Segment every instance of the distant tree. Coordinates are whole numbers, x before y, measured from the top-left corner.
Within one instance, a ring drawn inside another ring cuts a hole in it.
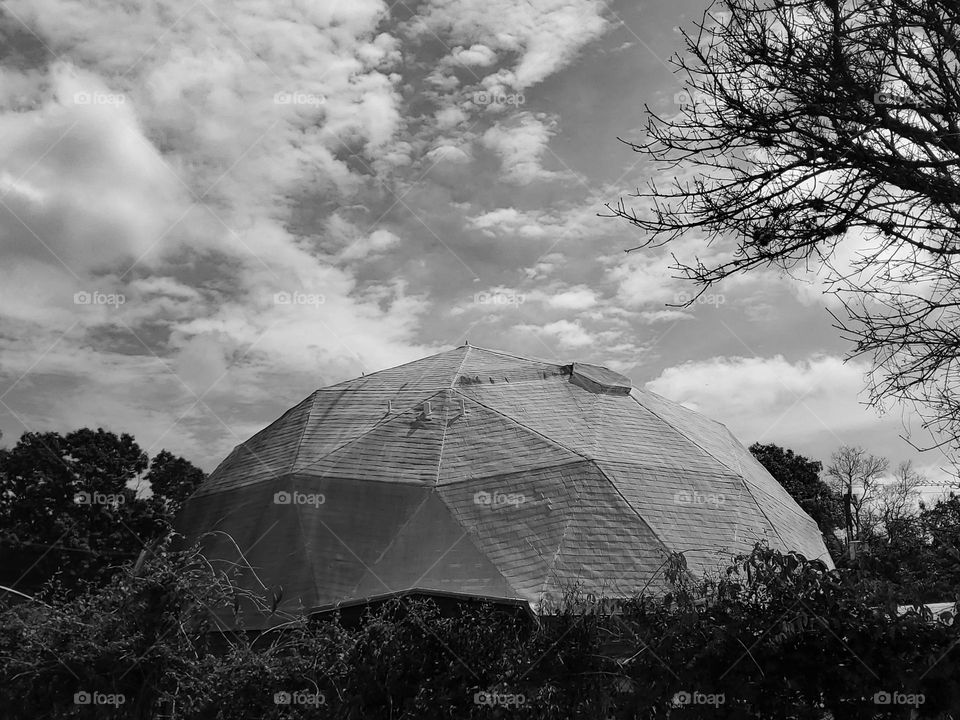
[[[960,451],[960,231],[960,141],[960,55],[956,51],[960,5],[954,0],[728,0],[709,9],[692,33],[685,33],[686,49],[673,62],[687,85],[676,113],[648,114],[646,137],[628,145],[675,176],[672,181],[637,190],[638,209],[620,201],[609,210],[644,231],[642,246],[668,246],[678,239],[693,240],[711,252],[677,260],[677,273],[705,289],[724,278],[767,269],[804,273],[818,269],[844,306],[846,318],[836,317],[841,333],[852,342],[852,354],[873,357],[872,401],[891,397],[916,403],[928,429],[945,432],[944,440]],[[839,256],[853,258],[851,268],[836,262]]]
[[[836,534],[837,530],[843,527],[844,520],[842,500],[839,494],[821,479],[822,462],[804,457],[778,445],[754,443],[749,449],[754,456],[787,491],[808,515],[816,521],[824,538],[825,543],[832,556],[836,557],[841,550]]]
[[[931,559],[927,576],[941,601],[954,600],[960,601],[960,497],[952,493],[948,497],[940,499],[931,507],[921,503],[919,519],[924,536],[928,543]]]
[[[205,473],[184,458],[175,456],[167,450],[161,450],[152,460],[145,477],[155,498],[162,501],[170,514],[175,515],[185,501],[205,478]]]
[[[0,450],[0,584],[30,593],[55,575],[67,589],[84,580],[99,581],[119,563],[134,558],[153,540],[165,534],[185,495],[203,478],[203,473],[187,461],[163,450],[151,461],[130,435],[85,428],[65,434],[25,432],[11,450]],[[141,498],[132,486],[139,478],[148,482],[154,495]]]
[[[908,460],[900,463],[894,473],[892,480],[881,487],[875,510],[876,514],[886,533],[890,532],[899,521],[916,515],[919,509],[918,502],[920,497],[919,488],[925,481],[924,475],[913,468],[912,461]]]
[[[842,565],[855,573],[857,580],[865,589],[883,588],[892,599],[901,604],[956,601],[960,599],[960,498],[953,496],[940,500],[930,508],[921,503],[917,513],[906,513],[891,518],[884,526],[884,532],[866,535],[859,553],[854,560],[844,559]]]
[[[881,477],[888,467],[888,460],[867,453],[863,448],[847,446],[843,446],[833,454],[827,473],[843,499],[845,512],[851,531],[851,536],[848,540],[859,539],[873,530],[876,519],[871,507],[882,495]]]

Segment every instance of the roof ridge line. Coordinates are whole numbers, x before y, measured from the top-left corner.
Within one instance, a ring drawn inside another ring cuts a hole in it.
[[[560,448],[584,460],[592,462],[592,459],[556,440],[543,434],[518,420],[517,418],[513,417],[482,403],[478,399],[465,394],[455,387],[453,391],[467,399],[472,401],[493,413],[522,428],[544,440],[549,444]]]
[[[466,347],[503,356],[530,362],[537,362],[561,367],[570,363],[561,363],[545,359],[518,355],[502,351],[475,345],[464,346]]]
[[[310,423],[315,405],[316,403],[315,396],[319,390],[314,390],[306,399],[314,398],[309,409],[295,450],[290,464],[286,472],[287,474],[291,474],[296,465],[305,435],[306,430]]]
[[[465,345],[466,350],[460,363],[453,375],[450,382],[450,389],[454,389],[456,382],[462,371],[466,361],[469,356],[470,352],[473,348],[473,346]]]
[[[441,355],[454,352],[468,346],[458,346],[453,348],[422,357],[397,365],[389,366],[373,372],[369,376],[363,375],[359,378],[354,377],[346,379],[341,382],[319,388],[316,390],[332,389],[344,384],[354,382],[359,379],[363,379],[367,377],[372,377],[378,374],[389,370],[393,370],[417,363],[436,358]],[[381,381],[380,386],[384,385]]]
[[[650,531],[660,544],[668,557],[672,551],[669,546],[660,536],[649,522],[640,513],[625,497],[618,486],[605,471],[599,461],[594,463],[602,476],[626,505],[641,521]]]
[[[564,542],[573,523],[573,519],[571,516],[567,521],[556,548],[551,559],[548,563],[547,572],[543,582],[538,591],[538,597],[542,597],[546,590],[548,583],[553,579],[559,580],[556,570],[556,565],[562,549]],[[578,501],[579,499],[579,491],[578,494]]]
[[[744,475],[741,463],[737,460],[740,470],[738,471],[722,460],[712,454],[692,438],[652,409],[643,404],[631,391],[629,395],[638,405],[655,416],[666,425],[685,438],[702,452],[713,459],[722,466],[734,473],[740,480],[758,509],[780,542],[782,546],[789,547],[775,525],[771,520],[758,501]],[[726,426],[717,421],[713,421],[722,427],[730,437],[739,443]]]
[[[430,497],[429,487],[423,498],[407,519],[397,530],[386,546],[376,559],[372,561],[372,566],[375,567],[389,551],[405,529],[424,506]],[[389,593],[397,592],[397,590],[389,587],[374,571],[372,567],[368,566],[360,560],[361,564],[364,566],[365,570],[351,590],[355,594],[357,589],[366,577],[368,573],[388,590]]]
[[[448,418],[449,410],[449,401],[453,399],[449,396],[453,391],[452,386],[451,388],[443,390],[445,403],[444,404],[443,428],[442,432],[435,477],[433,486],[435,490],[439,485],[439,480],[442,464],[443,452],[445,445],[446,436],[449,426]]]
[[[247,445],[258,436],[265,433],[272,427],[280,422],[313,396],[316,390],[295,405],[289,408],[266,426],[235,446],[227,456],[218,465],[194,490],[189,497],[199,493],[198,497],[220,491],[232,489],[231,487],[210,490],[209,482],[219,468],[227,463],[233,457],[242,451],[246,451],[261,466],[268,472],[268,481],[274,481],[290,472],[291,469],[276,471],[255,451]],[[297,448],[294,454],[294,463],[299,450],[299,440]],[[206,487],[208,491],[200,493]],[[250,484],[256,484],[261,481],[257,481]],[[301,442],[303,436],[301,431]],[[308,417],[312,410],[312,405]],[[305,422],[304,431],[306,426]]]
[[[440,447],[438,455],[438,461],[433,486],[435,490],[439,485],[439,480],[441,472],[443,453],[447,431],[449,426],[448,419],[449,408],[446,406],[450,403],[445,402],[443,424]],[[468,343],[461,347],[466,348],[460,363],[451,378],[449,388],[444,390],[446,401],[451,401],[450,393],[453,392],[456,381],[459,376],[470,353],[473,348]]]
[[[423,580],[433,569],[440,562],[457,546],[466,538],[480,557],[484,559],[490,566],[494,568],[504,581],[504,585],[513,592],[515,589],[506,579],[499,570],[495,563],[475,544],[469,536],[469,530],[466,528],[449,512],[450,508],[444,503],[441,498],[437,495],[439,502],[447,508],[449,519],[455,524],[459,526],[462,531],[461,536],[434,561],[428,569],[421,574],[413,584],[415,586]]]
[[[391,412],[379,421],[372,427],[317,458],[309,464],[300,469],[292,468],[287,472],[293,473],[300,472],[304,470],[362,439],[385,424],[391,422],[402,414],[411,410],[417,405],[430,399],[445,391],[441,389],[435,391],[430,395],[421,399],[409,406],[395,413]]]
[[[505,472],[493,471],[487,474],[481,475],[471,475],[468,481],[480,480],[484,480],[495,477],[511,478],[517,475],[529,472],[529,468]],[[584,460],[579,458],[564,459],[564,460],[548,465],[537,465],[535,470],[544,470],[557,468],[577,463],[584,462]],[[449,487],[465,481],[455,481],[447,482],[442,485],[437,485],[437,487]]]
[[[505,586],[515,593],[519,592],[512,582],[506,577],[498,564],[492,560],[487,553],[476,540],[479,540],[479,535],[461,521],[456,506],[452,506],[448,504],[442,494],[438,492],[437,487],[432,490],[438,499],[444,506],[448,510],[450,519],[460,527],[464,532],[464,536],[466,536],[479,555],[491,565],[503,582]],[[529,603],[529,599],[523,601]]]

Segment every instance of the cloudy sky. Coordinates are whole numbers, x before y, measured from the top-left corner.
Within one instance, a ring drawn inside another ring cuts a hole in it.
[[[231,449],[316,388],[464,343],[563,362],[575,359],[609,365],[646,387],[726,422],[743,442],[777,442],[824,461],[841,444],[859,444],[896,462],[910,458],[938,477],[941,458],[917,453],[897,437],[918,424],[895,408],[882,417],[862,406],[865,365],[841,362],[847,348],[832,328],[820,277],[784,278],[772,273],[728,283],[687,311],[670,308],[690,289],[671,277],[669,256],[660,251],[623,252],[641,239],[626,223],[596,215],[658,173],[616,140],[640,137],[644,104],[663,114],[675,113],[682,85],[666,61],[682,45],[677,27],[689,26],[707,7],[702,0],[634,3],[587,0],[275,1],[158,0],[144,3],[94,0],[8,0],[0,14],[4,50],[0,68],[0,426],[9,445],[25,430],[67,430],[89,425],[130,432],[153,454],[164,446],[210,470]],[[673,252],[711,254],[691,236]]]

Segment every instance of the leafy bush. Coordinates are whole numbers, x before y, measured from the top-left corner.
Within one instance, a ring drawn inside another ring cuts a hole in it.
[[[686,573],[682,556],[675,556],[667,569],[674,591],[663,597],[639,596],[624,602],[612,613],[604,603],[571,589],[550,615],[530,616],[487,603],[464,603],[449,613],[431,598],[400,597],[367,609],[360,623],[346,623],[336,615],[310,619],[273,616],[278,627],[259,633],[220,631],[219,619],[242,603],[256,602],[268,614],[268,602],[242,593],[229,576],[215,572],[197,552],[170,553],[163,547],[140,568],[128,567],[105,587],[74,597],[62,595],[8,607],[0,613],[0,698],[8,718],[122,717],[228,720],[254,718],[592,718],[905,718],[914,707],[920,717],[940,717],[960,705],[957,655],[958,627],[936,623],[922,610],[901,616],[876,585],[866,591],[853,575],[827,570],[823,564],[758,546],[751,555],[738,558],[722,577],[696,581]],[[120,706],[75,703],[78,692],[99,693],[97,699],[125,698]]]

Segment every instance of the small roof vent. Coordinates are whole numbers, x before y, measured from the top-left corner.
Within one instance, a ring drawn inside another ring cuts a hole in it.
[[[576,362],[571,364],[571,381],[578,386],[595,393],[619,395],[628,395],[632,388],[632,382],[628,377],[602,366]]]

